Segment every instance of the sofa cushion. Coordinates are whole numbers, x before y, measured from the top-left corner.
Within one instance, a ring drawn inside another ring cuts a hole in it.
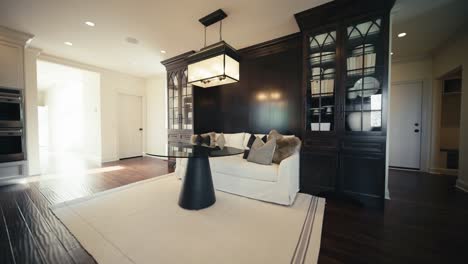
[[[225,140],[226,141],[225,146],[232,147],[240,149],[244,149],[243,143],[244,141],[244,137],[245,133],[232,133],[234,134],[223,133]],[[220,135],[221,134],[217,134],[217,139]]]
[[[273,158],[273,163],[280,164],[281,161],[289,157],[300,150],[301,145],[301,141],[299,138],[295,137],[281,137],[283,138],[277,140],[276,143],[277,144],[275,152]]]
[[[263,165],[252,163],[242,159],[242,155],[237,155],[235,156],[220,157],[214,158],[210,158],[210,163],[212,171],[235,177],[251,179],[263,181],[276,182],[278,179],[278,175],[279,165],[275,164],[267,165]]]
[[[252,162],[259,164],[266,165],[271,165],[275,151],[276,147],[276,139],[274,138],[270,139],[267,143],[264,143],[261,138],[257,137],[253,144],[247,159],[247,161]]]
[[[219,136],[218,138],[217,136],[216,143],[220,148],[224,148],[224,147],[226,143],[226,141],[223,133],[222,132]]]
[[[252,134],[246,133],[244,139],[244,149],[250,149],[251,143],[256,139],[254,138],[259,137],[263,140],[262,141],[266,143],[268,135],[262,134]]]

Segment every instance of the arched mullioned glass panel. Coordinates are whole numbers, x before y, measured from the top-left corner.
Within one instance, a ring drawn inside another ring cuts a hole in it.
[[[308,64],[308,75],[309,77],[307,95],[307,130],[312,131],[333,131],[335,128],[334,106],[335,108],[335,80],[336,58],[336,31],[330,31],[317,34],[312,34],[308,36],[309,40],[309,46],[307,62]]]
[[[336,31],[331,31],[333,32],[329,32],[321,34],[315,36],[311,36],[309,37],[310,47],[311,50],[317,49],[321,49],[325,46],[330,45],[335,45],[336,39]]]
[[[175,72],[172,77],[173,84],[176,86],[179,84],[178,77],[178,76],[177,72]]]
[[[381,23],[381,19],[377,19],[375,20],[369,21],[350,26],[347,29],[348,35],[348,39],[361,38],[366,39],[368,35],[378,34],[380,31]]]
[[[381,30],[381,18],[350,25],[347,28],[346,57],[347,59],[346,67],[347,71],[345,82],[346,86],[345,103],[345,107],[346,131],[355,132],[381,131],[382,127],[382,88],[384,63],[383,44]]]

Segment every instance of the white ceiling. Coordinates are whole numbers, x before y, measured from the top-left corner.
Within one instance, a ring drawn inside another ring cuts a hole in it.
[[[203,45],[203,26],[198,22],[199,18],[219,8],[223,9],[229,16],[223,22],[223,38],[230,44],[238,49],[299,31],[293,15],[299,12],[330,1],[328,0],[239,0],[234,1],[218,0],[173,0],[169,1],[139,0],[0,0],[0,24],[8,27],[36,35],[31,45],[40,48],[46,53],[122,72],[145,77],[162,73],[164,69],[160,61],[190,50],[199,50]],[[393,13],[393,50],[396,58],[426,55],[443,43],[460,28],[466,20],[465,12],[468,8],[468,0],[397,0]],[[218,41],[218,26],[214,25],[208,29],[208,44]],[[408,32],[407,38],[397,39],[396,34],[403,31]],[[126,42],[128,36],[139,40],[137,45]],[[84,21],[96,22],[96,27],[85,26]],[[67,41],[74,43],[71,47],[63,43]],[[167,54],[162,54],[159,50],[166,50]]]
[[[468,0],[397,0],[392,12],[393,16],[393,24],[392,49],[394,53],[393,59],[404,59],[430,55],[435,50],[446,43],[453,36],[468,26],[468,17],[466,13],[468,10]],[[403,38],[398,38],[397,34],[401,32],[406,32],[407,36]]]
[[[238,49],[299,31],[293,15],[299,12],[330,1],[328,0],[238,0],[234,1],[218,0],[172,0],[168,1],[146,0],[0,0],[0,25],[36,35],[31,45],[40,48],[46,53],[75,60],[81,62],[132,74],[139,76],[147,76],[159,74],[165,70],[160,61],[190,50],[197,50],[203,47],[203,27],[197,20],[221,7],[229,16],[223,22],[223,38],[234,47]],[[218,27],[214,25],[208,30],[208,44],[218,40]],[[128,37],[139,39],[139,44],[130,44],[124,40]],[[85,25],[84,21],[92,21],[97,25],[93,28]],[[72,47],[63,44],[67,41],[72,42]],[[166,50],[167,54],[161,54],[159,50]]]

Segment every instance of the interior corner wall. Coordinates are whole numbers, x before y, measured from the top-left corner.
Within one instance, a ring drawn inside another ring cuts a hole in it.
[[[462,67],[462,91],[461,106],[460,129],[460,133],[459,166],[457,185],[459,187],[466,190],[468,186],[468,137],[465,135],[468,135],[468,48],[468,31],[465,30],[464,34],[459,34],[458,38],[450,41],[446,46],[440,49],[434,54],[433,61],[433,73],[435,78],[438,78],[460,66]]]
[[[153,77],[146,79],[145,87],[146,91],[146,125],[146,144],[145,153],[151,154],[154,153],[160,153],[166,150],[167,138],[167,114],[166,75],[162,75],[160,76]]]
[[[39,59],[51,62],[86,70],[96,72],[100,74],[101,119],[101,161],[104,162],[119,160],[118,147],[118,93],[140,96],[143,98],[142,116],[144,129],[146,124],[145,115],[146,104],[145,89],[145,79],[122,73],[109,70],[94,66],[81,63],[66,59],[44,54],[40,54]],[[34,105],[37,109],[37,100]],[[145,138],[143,144],[145,147]]]
[[[392,86],[399,83],[414,82],[422,82],[422,91],[423,97],[422,101],[421,132],[421,158],[420,167],[421,171],[429,172],[431,165],[431,152],[432,130],[433,87],[432,58],[428,56],[423,58],[393,62],[391,66],[392,70],[391,81]],[[391,95],[389,97],[389,101],[393,99]]]

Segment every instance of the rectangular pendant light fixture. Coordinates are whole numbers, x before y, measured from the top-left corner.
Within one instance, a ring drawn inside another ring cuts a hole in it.
[[[221,40],[220,41],[212,45],[204,47],[204,48],[187,58],[188,66],[188,83],[197,86],[205,88],[238,82],[240,78],[239,67],[240,56],[238,55],[237,51],[225,42]],[[201,19],[200,22],[206,27],[223,19],[228,16],[220,9]],[[220,25],[220,40],[221,38],[221,23]]]

